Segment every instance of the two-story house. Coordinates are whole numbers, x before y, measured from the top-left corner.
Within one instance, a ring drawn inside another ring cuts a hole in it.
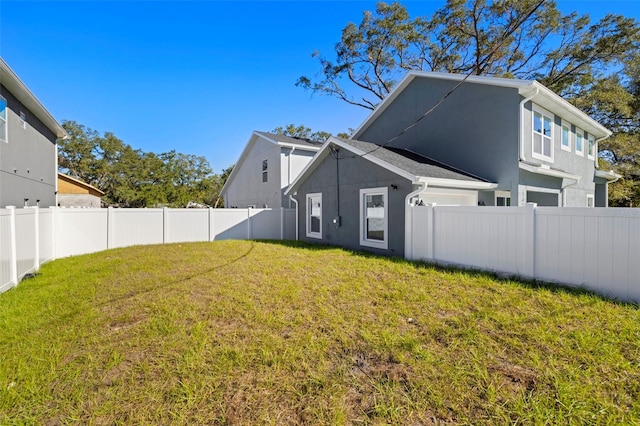
[[[322,144],[318,142],[259,131],[254,131],[251,136],[221,191],[226,208],[291,208],[291,200],[284,196],[284,192],[309,162],[320,148]]]
[[[42,207],[56,206],[57,176],[57,139],[68,136],[66,132],[51,115],[2,58],[0,58],[0,207],[12,205],[18,207],[38,205]]]
[[[404,247],[406,205],[413,199],[443,205],[520,206],[532,201],[542,206],[606,206],[608,182],[617,178],[614,173],[597,170],[597,143],[611,132],[538,82],[499,78],[425,72],[410,72],[378,106],[356,131],[350,140],[331,138],[287,191],[299,204],[299,235],[306,241],[321,241],[356,249],[365,248],[387,254],[403,255]]]

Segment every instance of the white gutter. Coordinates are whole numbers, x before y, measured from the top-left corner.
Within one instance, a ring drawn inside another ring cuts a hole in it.
[[[524,149],[524,125],[523,127],[524,120],[523,118],[524,104],[532,99],[539,94],[539,88],[535,86],[535,92],[531,95],[523,99],[520,103],[520,110],[519,108],[520,116],[520,124],[519,122],[520,128],[519,134],[520,142],[519,140],[520,154],[520,160],[525,162]]]
[[[566,190],[570,187],[575,185],[579,183],[580,179],[575,179],[574,182],[565,186],[562,186],[562,206],[565,207],[566,207]]]
[[[597,139],[596,138],[595,145],[596,145],[594,148],[595,152],[595,156],[594,161],[596,170],[597,169],[599,169],[598,160],[598,151],[599,153],[598,146],[599,142],[603,140],[607,139],[612,135],[608,135],[601,138]]]
[[[455,179],[433,178],[427,178],[423,177],[421,181],[431,186],[450,188],[464,189],[483,190],[494,189],[498,187],[498,184],[489,182],[469,181],[459,180]]]
[[[427,186],[427,182],[421,181],[414,183],[418,185],[417,189],[409,193],[405,198],[405,258],[412,260],[413,258],[413,232],[411,208],[415,206],[414,202],[411,200],[425,190]]]
[[[298,213],[298,204],[297,200],[294,199],[292,195],[289,195],[290,200],[295,203],[296,207],[294,208],[296,209],[295,214],[295,233],[296,237],[295,238],[297,242],[299,240],[298,231],[298,220],[299,222]]]

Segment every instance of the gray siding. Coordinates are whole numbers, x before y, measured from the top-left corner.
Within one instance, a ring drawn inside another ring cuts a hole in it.
[[[520,97],[516,89],[468,83],[464,83],[424,119],[394,142],[392,146],[410,149],[421,154],[499,184],[498,190],[517,191],[518,168],[519,108]],[[421,78],[415,78],[363,134],[357,137],[361,140],[383,144],[398,134],[435,105],[456,85],[456,81]]]
[[[336,168],[336,159],[328,155],[303,182],[294,197],[298,202],[299,226],[299,239],[307,242],[331,244],[350,249],[370,251],[378,254],[398,256],[404,256],[404,203],[406,195],[414,189],[410,181],[351,153],[342,151]],[[383,250],[361,246],[359,237],[360,223],[360,188],[388,187],[388,250]],[[322,239],[310,238],[306,236],[306,219],[307,215],[306,196],[310,193],[322,193]],[[341,226],[337,227],[331,222],[338,214],[338,210],[341,218]],[[397,185],[397,190],[392,190],[391,185]],[[340,204],[338,209],[338,192]]]
[[[39,199],[41,207],[56,206],[56,184],[57,180],[56,159],[56,135],[50,130],[17,100],[5,87],[0,85],[0,92],[7,101],[7,143],[0,142],[0,206],[14,205],[20,207],[24,205],[24,200],[29,199],[28,204],[34,206]],[[26,128],[21,127],[20,112],[24,113],[26,117]]]

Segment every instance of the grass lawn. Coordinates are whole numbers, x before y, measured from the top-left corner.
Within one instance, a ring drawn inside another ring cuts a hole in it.
[[[37,277],[23,281],[16,289],[0,295],[0,424],[291,424],[518,424],[569,424],[640,423],[640,312],[636,306],[616,303],[586,293],[499,280],[488,275],[444,270],[402,260],[382,258],[331,248],[249,241],[219,242],[136,247],[58,260],[45,265]]]

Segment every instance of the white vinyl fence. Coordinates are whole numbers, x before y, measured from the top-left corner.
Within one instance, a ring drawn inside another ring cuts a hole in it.
[[[15,286],[25,275],[37,271],[42,263],[57,258],[96,252],[124,246],[233,239],[295,239],[295,209],[127,209],[66,209],[56,208],[40,209],[35,207],[22,209],[8,208],[0,210],[0,292]]]
[[[534,203],[523,207],[470,207],[420,206],[410,207],[408,218],[411,231],[407,233],[405,256],[409,259],[464,266],[581,287],[625,301],[640,302],[640,209],[606,208],[576,208],[536,207]]]

